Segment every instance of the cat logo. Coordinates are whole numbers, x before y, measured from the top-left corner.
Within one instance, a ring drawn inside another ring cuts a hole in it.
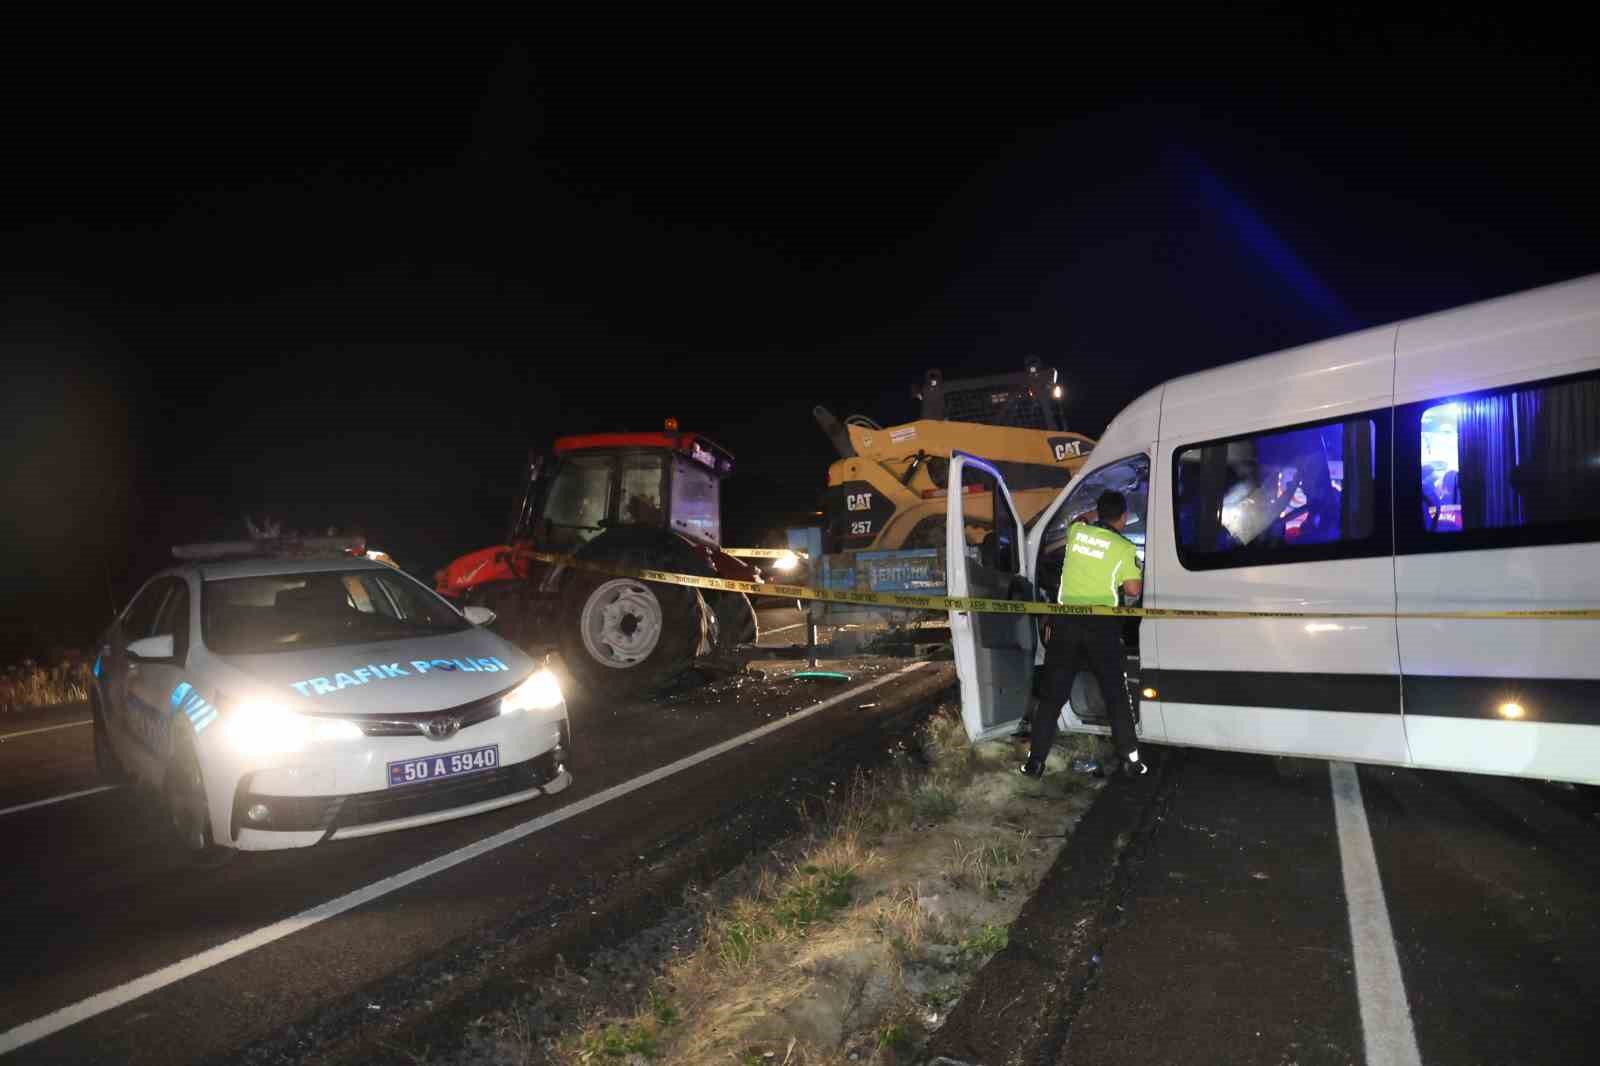
[[[1052,437],[1047,440],[1055,462],[1063,462],[1069,459],[1076,458],[1084,454],[1083,441],[1062,437]]]
[[[866,511],[872,509],[872,492],[846,494],[846,502],[847,510],[853,512]]]

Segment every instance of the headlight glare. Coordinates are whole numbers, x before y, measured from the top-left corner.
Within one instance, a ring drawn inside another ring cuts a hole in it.
[[[249,701],[227,710],[222,723],[223,735],[236,750],[253,754],[269,754],[295,752],[303,748],[309,731],[306,719],[271,701]]]
[[[311,743],[360,739],[364,735],[358,724],[347,720],[318,718],[300,715],[271,700],[257,700],[244,702],[226,710],[222,724],[224,738],[237,750],[249,754],[279,754],[299,752]]]
[[[355,722],[337,719],[313,719],[311,732],[316,740],[321,741],[359,740],[365,735],[360,727]]]
[[[549,669],[541,669],[532,674],[522,683],[501,699],[501,714],[508,714],[523,710],[547,710],[560,705],[564,698],[558,680]]]
[[[780,556],[773,562],[773,570],[780,572],[789,572],[793,571],[798,567],[799,559],[797,555],[791,551]]]

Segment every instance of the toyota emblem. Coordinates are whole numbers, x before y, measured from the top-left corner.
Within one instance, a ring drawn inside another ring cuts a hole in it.
[[[426,720],[423,724],[423,730],[430,739],[439,740],[445,739],[455,734],[461,727],[461,720],[455,717],[447,716],[441,716]]]

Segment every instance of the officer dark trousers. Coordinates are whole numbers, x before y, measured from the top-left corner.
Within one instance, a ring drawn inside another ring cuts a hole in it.
[[[1090,618],[1052,619],[1050,641],[1047,645],[1040,700],[1032,715],[1030,763],[1042,765],[1054,744],[1061,707],[1070,696],[1073,679],[1080,668],[1086,665],[1098,682],[1107,706],[1115,748],[1124,759],[1139,747],[1123,673],[1124,657],[1120,639],[1122,624],[1117,618]]]

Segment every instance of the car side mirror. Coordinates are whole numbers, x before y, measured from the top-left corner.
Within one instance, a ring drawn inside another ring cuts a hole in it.
[[[490,625],[497,617],[496,612],[486,607],[478,605],[469,605],[462,609],[463,616],[472,625],[480,627]]]
[[[135,660],[171,660],[174,655],[174,637],[170,633],[140,639],[127,644],[126,652],[129,658]]]

